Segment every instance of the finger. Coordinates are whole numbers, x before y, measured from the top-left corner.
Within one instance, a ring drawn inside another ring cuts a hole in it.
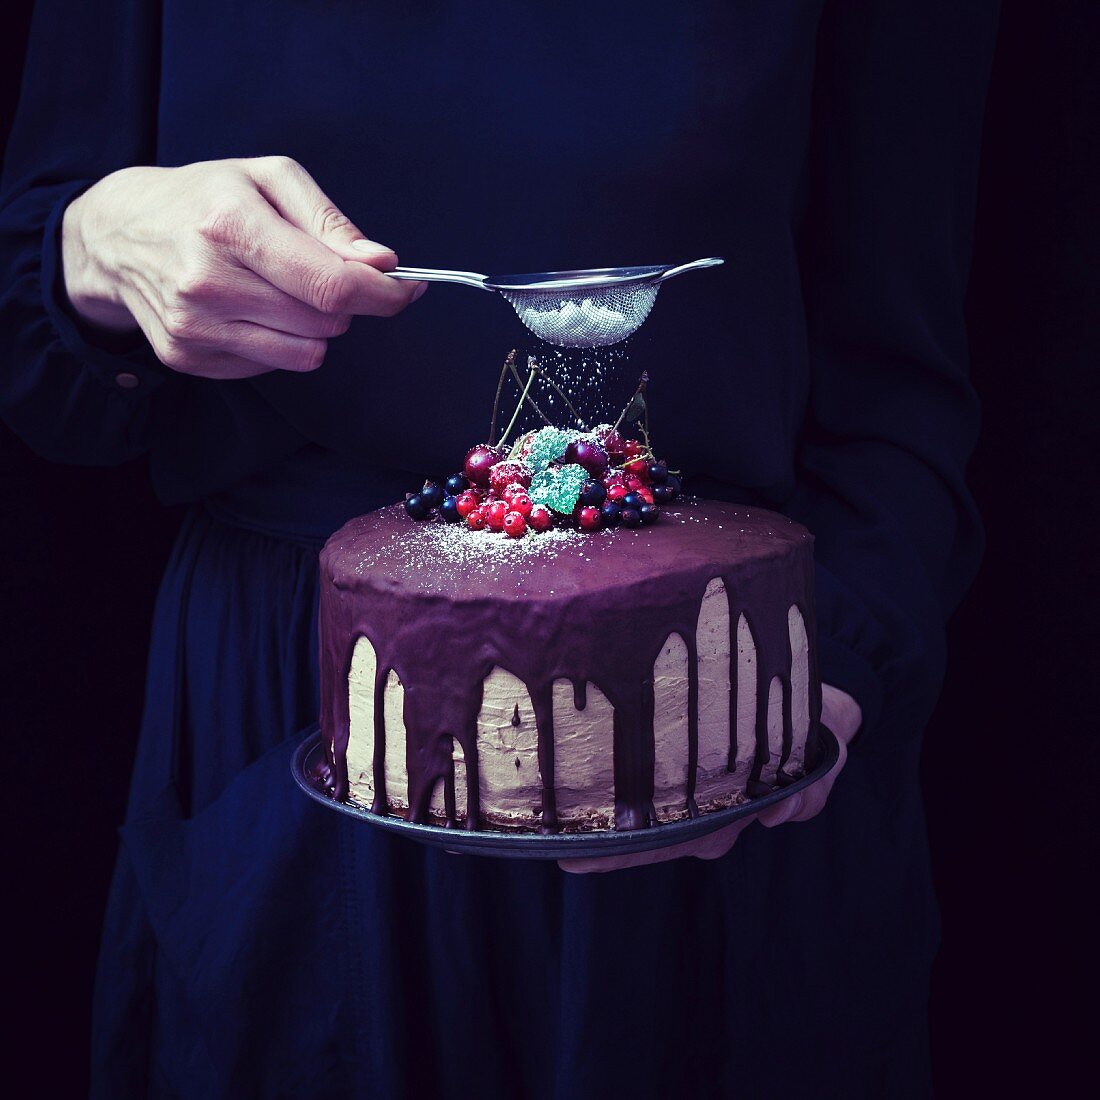
[[[392,248],[369,239],[332,201],[303,167],[289,157],[259,157],[243,163],[263,195],[286,221],[308,234],[342,256],[372,264],[382,270],[390,270],[397,265],[397,257]]]
[[[303,337],[271,329],[246,321],[233,321],[220,324],[203,339],[194,341],[199,348],[208,348],[220,354],[229,354],[258,363],[268,368],[303,373],[314,371],[322,365],[327,348],[327,341],[320,339]]]
[[[314,309],[281,290],[249,271],[240,273],[247,277],[247,284],[236,289],[233,296],[212,306],[225,319],[231,321],[246,321],[271,329],[299,336],[321,339],[330,339],[344,334],[350,326],[351,316],[347,314],[326,314]]]
[[[260,197],[254,201],[236,204],[231,215],[214,220],[206,230],[214,244],[224,248],[244,266],[276,287],[319,312],[335,315],[351,314],[393,316],[414,300],[423,284],[392,279],[365,263],[347,261],[308,234],[287,222]]]
[[[802,811],[804,804],[803,792],[795,792],[777,804],[760,812],[759,819],[765,827],[773,828],[793,819]]]
[[[137,321],[159,360],[166,366],[180,373],[229,380],[253,377],[269,372],[271,367],[228,353],[221,353],[211,349],[198,349],[168,332],[157,314],[141,296],[136,294],[124,294],[125,304]]]

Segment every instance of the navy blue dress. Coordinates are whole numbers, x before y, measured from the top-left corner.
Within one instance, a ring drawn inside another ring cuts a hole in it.
[[[162,498],[193,503],[158,596],[140,745],[105,929],[95,1010],[94,1094],[102,1097],[275,1097],[902,1096],[928,1093],[924,1008],[937,931],[917,777],[921,732],[936,698],[944,663],[943,624],[975,571],[982,535],[963,477],[979,418],[967,377],[963,317],[982,105],[995,27],[995,5],[928,0],[677,4],[410,0],[390,5],[284,0],[94,0],[78,5],[42,0],[36,10],[23,96],[5,167],[0,222],[0,413],[40,453],[71,463],[115,463],[146,452]],[[503,301],[441,286],[394,320],[359,319],[317,373],[220,382],[173,375],[141,340],[111,340],[83,330],[68,311],[59,272],[59,218],[74,195],[117,167],[268,154],[293,155],[367,234],[398,249],[404,263],[502,271],[727,257],[726,267],[669,284],[629,351],[622,393],[648,368],[657,441],[698,492],[782,509],[815,531],[823,677],[860,701],[866,722],[825,811],[810,824],[747,831],[727,857],[580,878],[549,867],[445,856],[346,822],[298,795],[287,774],[291,749],[318,712],[315,630],[318,545],[349,516],[395,500],[425,472],[445,474],[484,432],[499,363],[507,349],[536,350]]]

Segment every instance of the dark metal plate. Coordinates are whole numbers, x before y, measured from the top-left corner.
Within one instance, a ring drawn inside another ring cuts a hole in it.
[[[819,726],[816,767],[794,783],[730,808],[650,828],[620,832],[609,830],[551,835],[498,831],[473,831],[436,825],[411,823],[397,817],[378,815],[354,804],[335,801],[313,776],[321,755],[320,730],[312,730],[293,755],[292,770],[294,781],[308,796],[335,811],[420,842],[458,853],[517,859],[564,859],[627,854],[656,849],[701,837],[781,801],[818,781],[833,767],[839,756],[839,744],[834,734],[824,726]]]

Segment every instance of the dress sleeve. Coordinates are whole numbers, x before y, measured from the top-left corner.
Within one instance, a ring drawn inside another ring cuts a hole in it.
[[[883,0],[827,5],[819,36],[806,228],[801,250],[811,369],[810,409],[798,452],[798,487],[784,510],[816,533],[817,593],[822,679],[849,693],[862,705],[865,731],[878,725],[920,729],[936,700],[944,669],[944,624],[977,570],[983,539],[979,516],[965,484],[965,467],[978,435],[979,408],[968,378],[964,302],[971,246],[982,115],[996,29],[997,5],[986,1],[959,6],[946,0]]]
[[[53,460],[102,465],[124,461],[144,451],[155,396],[171,380],[142,337],[119,338],[86,332],[68,306],[60,264],[60,225],[65,208],[79,193],[110,172],[131,164],[154,163],[159,41],[159,5],[138,0],[100,0],[76,5],[60,0],[39,0],[35,7],[18,110],[6,153],[0,191],[0,400],[0,417],[37,452]]]

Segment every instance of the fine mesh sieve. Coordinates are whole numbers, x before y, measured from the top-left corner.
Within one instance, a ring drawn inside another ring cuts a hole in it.
[[[393,278],[423,281],[453,282],[500,293],[508,300],[525,326],[542,340],[563,347],[596,347],[617,343],[634,333],[642,325],[652,308],[661,283],[686,271],[719,265],[725,261],[715,256],[679,265],[594,269],[518,275],[489,276],[476,273],[422,268],[400,267],[388,273]]]

